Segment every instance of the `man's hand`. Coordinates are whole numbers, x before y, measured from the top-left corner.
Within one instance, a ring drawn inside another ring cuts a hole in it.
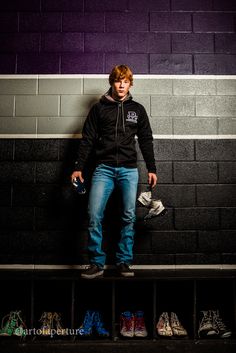
[[[148,184],[153,188],[156,186],[157,182],[158,179],[156,174],[154,173],[148,173]]]
[[[71,182],[72,180],[72,183],[75,178],[79,178],[79,179],[83,184],[84,180],[82,175],[82,171],[74,171],[71,176]]]

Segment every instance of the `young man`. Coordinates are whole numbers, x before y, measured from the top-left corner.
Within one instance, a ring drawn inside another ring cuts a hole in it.
[[[135,275],[129,266],[132,262],[133,258],[134,228],[136,199],[138,180],[137,160],[135,144],[135,136],[139,137],[138,142],[146,164],[148,173],[148,182],[151,187],[155,187],[157,180],[155,162],[154,158],[152,133],[148,117],[144,107],[133,100],[129,90],[133,83],[133,74],[129,67],[125,65],[114,66],[109,76],[110,90],[91,108],[83,128],[82,137],[75,169],[71,176],[72,180],[78,177],[82,183],[84,166],[92,149],[96,151],[96,168],[93,175],[89,197],[89,242],[88,249],[90,253],[90,266],[80,275],[84,278],[94,278],[103,275],[106,256],[102,248],[102,222],[107,202],[114,188],[119,188],[123,202],[121,235],[116,254],[116,264],[119,274],[126,277]]]

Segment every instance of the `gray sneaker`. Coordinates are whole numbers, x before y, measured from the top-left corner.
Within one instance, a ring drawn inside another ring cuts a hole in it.
[[[119,263],[121,264],[117,264],[117,270],[118,274],[124,277],[132,277],[134,276],[134,272],[132,271],[127,263]]]
[[[85,271],[81,273],[81,277],[84,278],[89,279],[93,279],[98,277],[102,277],[104,272],[104,270],[100,267],[96,266],[98,265],[92,264],[85,270]]]

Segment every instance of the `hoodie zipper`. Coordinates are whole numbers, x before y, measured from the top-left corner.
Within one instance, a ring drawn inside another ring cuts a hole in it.
[[[119,154],[118,149],[118,125],[120,112],[121,104],[123,103],[118,103],[117,115],[116,122],[116,129],[115,133],[116,145],[116,160],[117,166],[118,168],[119,162],[119,157],[118,159]]]

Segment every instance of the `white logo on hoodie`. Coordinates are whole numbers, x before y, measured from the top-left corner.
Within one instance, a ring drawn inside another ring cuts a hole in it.
[[[127,121],[134,123],[138,123],[137,122],[138,117],[135,111],[128,111],[128,112],[126,120]]]

